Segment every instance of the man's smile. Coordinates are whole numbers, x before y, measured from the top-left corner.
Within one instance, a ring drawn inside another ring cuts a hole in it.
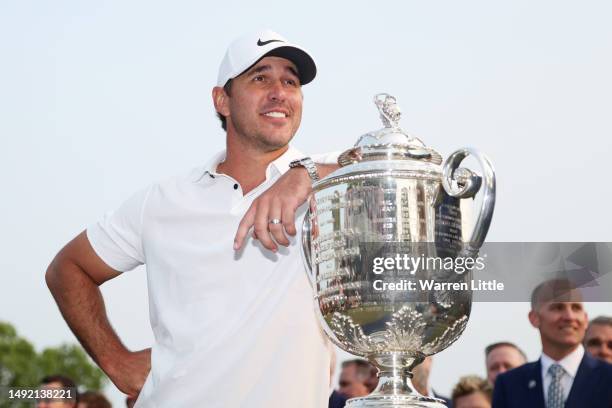
[[[289,114],[286,110],[277,108],[274,109],[266,111],[265,111],[261,114],[268,117],[277,118],[285,118],[289,116]]]

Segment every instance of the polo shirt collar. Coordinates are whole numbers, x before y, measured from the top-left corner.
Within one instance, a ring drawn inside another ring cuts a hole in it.
[[[299,150],[291,146],[289,146],[287,151],[275,160],[269,164],[266,170],[266,179],[270,179],[275,173],[282,176],[289,168],[289,164],[293,161],[306,157]],[[217,166],[226,158],[226,150],[222,150],[211,157],[202,168],[202,172],[199,172],[195,180],[193,181],[198,182],[205,176],[213,178],[221,174],[217,173]]]
[[[547,375],[549,367],[553,364],[558,364],[562,366],[566,373],[570,375],[574,379],[585,352],[584,347],[580,344],[576,349],[559,361],[555,361],[550,357],[543,353],[542,354],[541,359],[542,373],[543,377]]]
[[[289,169],[289,165],[292,161],[300,159],[306,157],[300,151],[291,146],[289,146],[287,151],[282,155],[271,163],[268,167],[266,171],[266,177],[269,178],[271,169],[275,170],[281,175],[285,173]]]

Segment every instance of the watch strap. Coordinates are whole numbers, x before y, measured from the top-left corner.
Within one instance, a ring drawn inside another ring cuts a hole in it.
[[[304,157],[304,158],[292,161],[289,165],[290,168],[303,167],[305,168],[312,182],[314,182],[319,180],[318,172],[315,164],[313,160],[309,157]]]

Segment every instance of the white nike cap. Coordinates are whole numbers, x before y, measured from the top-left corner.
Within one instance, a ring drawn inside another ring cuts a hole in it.
[[[304,85],[312,81],[316,75],[316,66],[314,60],[306,50],[294,44],[290,43],[280,35],[268,29],[263,30],[240,37],[230,44],[219,68],[217,86],[223,87],[229,80],[238,76],[247,70],[265,56],[272,56],[281,57],[290,60],[296,65],[301,84]]]

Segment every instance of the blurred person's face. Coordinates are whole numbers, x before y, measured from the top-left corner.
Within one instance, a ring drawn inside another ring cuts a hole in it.
[[[486,359],[487,378],[490,384],[494,384],[496,377],[500,374],[524,364],[525,362],[523,357],[514,347],[508,346],[499,346],[490,352]]]
[[[593,324],[587,331],[585,337],[585,347],[588,352],[595,357],[612,364],[612,326],[606,325]]]
[[[491,408],[491,403],[487,397],[483,393],[479,392],[474,392],[474,393],[456,398],[453,405],[456,408]]]
[[[582,302],[564,302],[548,301],[546,302],[541,302],[535,310],[530,311],[529,316],[530,321],[533,326],[539,329],[544,349],[551,347],[557,350],[564,350],[571,351],[583,341],[587,325],[588,318],[583,306]]]
[[[76,407],[75,399],[67,399],[63,400],[59,399],[42,399],[37,402],[36,408],[72,408]],[[41,390],[45,390],[60,389],[64,388],[62,384],[58,382],[51,382],[53,383],[43,384],[40,388]]]
[[[370,393],[365,383],[366,379],[359,375],[356,365],[352,364],[342,368],[339,381],[339,392],[348,398],[354,398],[368,395]]]

